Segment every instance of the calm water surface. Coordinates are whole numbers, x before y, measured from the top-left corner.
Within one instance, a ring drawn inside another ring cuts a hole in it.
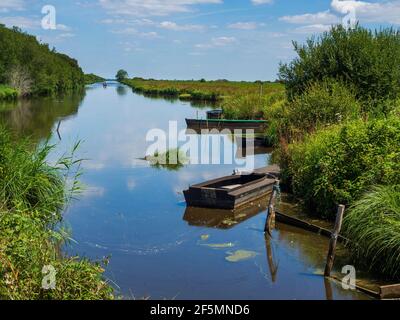
[[[152,168],[143,158],[149,145],[145,140],[148,130],[158,128],[167,130],[169,120],[177,120],[179,129],[185,129],[185,117],[204,117],[207,108],[197,107],[185,102],[148,98],[135,94],[129,88],[112,82],[106,90],[100,85],[89,86],[84,94],[55,99],[49,98],[20,102],[13,109],[8,105],[0,105],[0,121],[6,124],[22,136],[28,135],[39,141],[51,137],[51,142],[58,143],[54,157],[70,149],[77,140],[83,140],[78,156],[85,158],[83,180],[87,190],[65,211],[65,221],[72,229],[73,242],[65,249],[68,253],[98,259],[109,256],[110,260],[106,275],[126,298],[183,299],[361,299],[368,298],[357,292],[344,290],[336,283],[326,284],[319,274],[323,271],[328,242],[325,238],[291,227],[278,224],[272,240],[264,237],[265,203],[258,203],[247,209],[236,213],[186,209],[182,191],[192,184],[230,174],[238,165],[188,165],[177,171]],[[256,167],[267,166],[269,158],[268,153],[254,156]],[[237,250],[248,255],[247,259],[231,262],[237,255]],[[56,132],[60,120],[59,137]],[[232,151],[236,156],[236,145]]]

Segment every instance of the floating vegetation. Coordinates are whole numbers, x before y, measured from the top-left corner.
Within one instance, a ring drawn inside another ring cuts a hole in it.
[[[222,224],[229,226],[231,226],[237,224],[238,224],[238,222],[234,220],[230,219],[226,219],[222,221]]]
[[[235,246],[235,244],[230,242],[229,243],[213,244],[203,244],[201,245],[216,249],[231,248]]]
[[[256,252],[244,250],[238,250],[232,253],[228,252],[228,256],[225,259],[230,262],[238,262],[250,259],[255,257],[257,254]]]
[[[151,156],[145,156],[145,160],[149,162],[151,166],[160,169],[166,169],[172,171],[177,171],[182,168],[187,164],[188,164],[189,160],[185,153],[178,148],[176,149],[170,149],[165,152],[161,153],[157,151]]]
[[[204,241],[208,240],[210,236],[211,235],[205,234],[203,235],[201,235],[201,240]]]

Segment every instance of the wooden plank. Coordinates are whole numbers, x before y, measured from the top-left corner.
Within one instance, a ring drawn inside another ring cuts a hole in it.
[[[331,273],[333,266],[335,255],[336,248],[337,244],[338,236],[341,230],[343,219],[345,209],[345,205],[339,205],[338,208],[335,224],[334,230],[332,234],[329,246],[327,261],[324,273],[325,277],[329,277]]]
[[[380,286],[380,292],[379,294],[381,299],[396,299],[400,298],[400,284],[392,284],[394,285],[390,285]]]

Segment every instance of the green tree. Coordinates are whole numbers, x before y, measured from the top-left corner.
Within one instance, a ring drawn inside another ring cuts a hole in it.
[[[280,79],[285,82],[289,99],[293,99],[298,95],[304,93],[311,84],[326,78],[332,78],[343,82],[355,90],[356,97],[363,102],[364,111],[377,115],[390,113],[388,109],[392,104],[386,102],[397,100],[400,96],[400,31],[391,28],[374,31],[357,26],[353,29],[347,29],[341,26],[335,26],[329,31],[324,33],[318,38],[312,37],[303,45],[294,42],[294,47],[299,57],[290,63],[281,65],[280,70]]]
[[[118,81],[122,81],[128,78],[128,72],[122,69],[121,69],[117,72],[116,77],[116,78]]]

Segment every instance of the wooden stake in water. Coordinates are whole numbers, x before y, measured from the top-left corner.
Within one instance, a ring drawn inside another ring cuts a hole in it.
[[[278,195],[279,185],[279,180],[276,180],[269,202],[267,220],[266,219],[265,232],[267,232],[271,237],[272,235],[272,230],[275,226],[275,215],[276,217],[275,210],[275,205],[276,199]]]
[[[327,259],[327,261],[324,274],[325,277],[329,277],[331,273],[333,267],[335,256],[335,252],[338,238],[342,225],[345,208],[345,206],[343,205],[339,205],[338,209],[335,223],[334,230],[331,236],[331,237]]]

